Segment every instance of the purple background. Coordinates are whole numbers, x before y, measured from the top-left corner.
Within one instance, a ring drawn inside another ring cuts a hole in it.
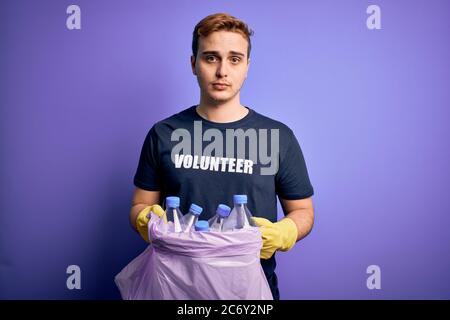
[[[316,222],[312,233],[289,252],[278,254],[278,272],[282,299],[384,299],[450,298],[450,199],[448,195],[449,171],[449,112],[449,1],[258,1],[86,1],[10,1],[0,2],[0,164],[0,298],[107,299],[120,298],[112,278],[146,246],[129,225],[128,216],[133,188],[132,181],[144,137],[153,123],[199,102],[199,89],[189,64],[192,29],[207,14],[225,11],[246,21],[255,31],[249,76],[241,93],[241,102],[270,117],[280,120],[292,128],[301,144],[315,191]],[[82,272],[82,290],[67,290],[66,285],[66,267],[72,264],[80,265]],[[81,7],[82,29],[70,31],[66,28],[66,7],[73,3]],[[366,26],[368,4],[379,4],[382,14],[382,30],[368,30]],[[373,264],[381,266],[381,290],[368,290],[366,268]]]

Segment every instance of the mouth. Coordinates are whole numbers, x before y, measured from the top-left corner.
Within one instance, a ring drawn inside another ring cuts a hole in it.
[[[223,83],[212,83],[213,87],[218,90],[224,90],[229,87],[229,84]]]

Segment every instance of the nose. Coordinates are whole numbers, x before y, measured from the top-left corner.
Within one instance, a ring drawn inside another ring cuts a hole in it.
[[[228,72],[227,73],[226,63],[222,62],[221,61],[218,65],[216,72],[216,76],[220,78],[222,77],[226,77]]]

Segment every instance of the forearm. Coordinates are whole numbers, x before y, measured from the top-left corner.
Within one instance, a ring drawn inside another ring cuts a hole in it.
[[[297,238],[297,242],[298,241],[302,239],[308,235],[311,231],[313,227],[314,221],[314,213],[312,208],[307,208],[305,209],[298,209],[293,211],[286,215],[286,218],[288,218],[294,221],[297,227],[298,234]]]

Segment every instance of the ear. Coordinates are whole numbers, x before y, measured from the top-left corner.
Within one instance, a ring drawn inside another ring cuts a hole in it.
[[[250,60],[251,62],[250,57],[247,62],[247,71],[245,77],[246,78],[247,78],[248,72],[250,65]]]
[[[192,55],[190,59],[191,61],[191,68],[194,75],[197,75],[196,72],[195,68],[196,58]]]

